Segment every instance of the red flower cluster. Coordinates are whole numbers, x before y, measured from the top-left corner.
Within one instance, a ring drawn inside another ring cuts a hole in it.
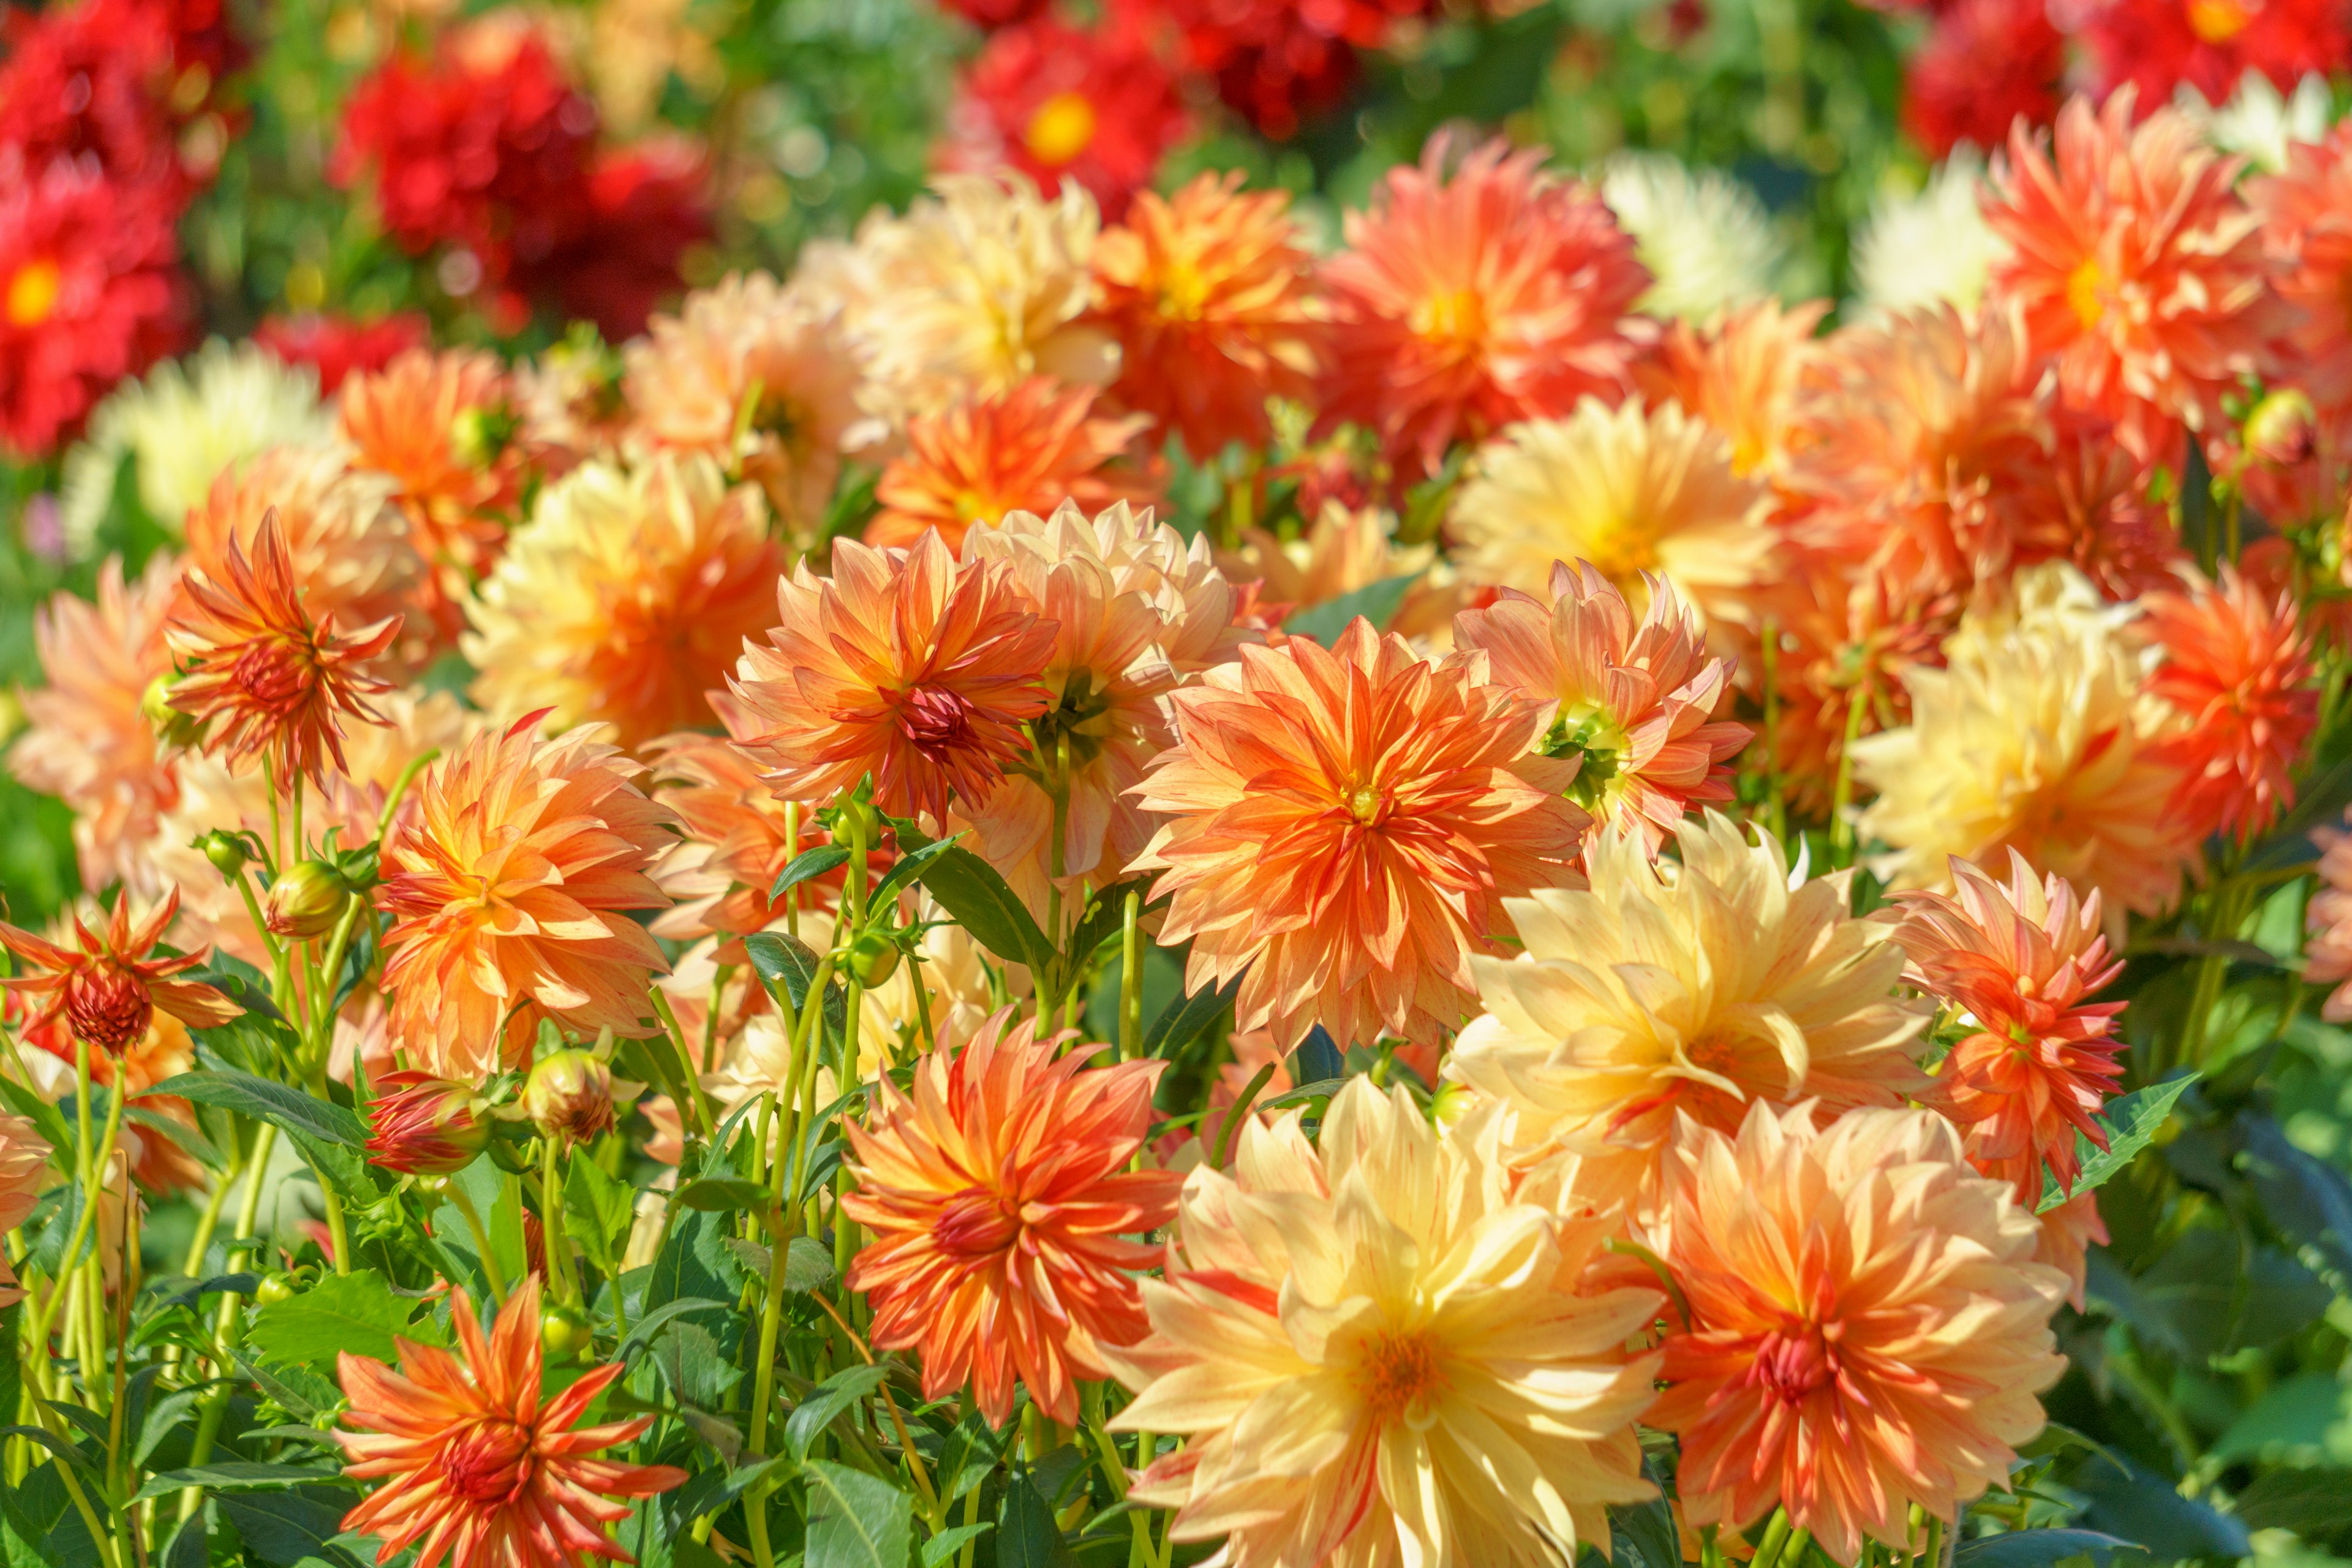
[[[1045,17],[997,30],[968,71],[953,112],[947,162],[979,171],[1007,165],[1029,174],[1048,195],[1057,193],[1065,175],[1094,194],[1107,219],[1117,221],[1136,192],[1147,186],[1165,150],[1184,133],[1187,121],[1172,73],[1151,51],[1141,30],[1117,18],[1085,31]]]
[[[612,338],[637,332],[661,293],[675,286],[680,255],[710,233],[698,160],[664,145],[629,151],[599,147],[597,109],[566,78],[543,39],[527,28],[485,22],[444,37],[430,56],[394,58],[360,84],[348,103],[330,176],[346,186],[372,177],[376,208],[386,231],[413,256],[446,248],[441,281],[455,295],[478,295],[493,320],[519,323],[533,297],[593,319]]]
[[[1905,126],[1933,157],[1942,158],[1962,141],[1988,149],[2000,145],[2021,116],[2032,125],[2048,124],[2060,106],[2059,86],[2065,68],[2064,39],[2050,20],[2046,0],[1951,0],[1941,9],[1926,46],[1906,66]]]
[[[255,341],[289,364],[309,364],[318,371],[321,393],[331,396],[351,374],[379,372],[406,350],[426,347],[429,341],[429,322],[418,312],[401,312],[365,322],[319,314],[268,318],[255,331]]]
[[[2303,74],[2333,70],[2352,50],[2352,19],[2343,0],[2113,0],[2094,9],[2083,36],[2097,66],[2101,92],[2126,83],[2136,84],[2148,110],[2171,100],[2178,87],[2186,83],[2215,105],[2230,98],[2247,71],[2260,71],[2282,90],[2290,89]]]
[[[1284,141],[1296,133],[1304,120],[1338,105],[1359,77],[1356,50],[1384,45],[1398,20],[1422,16],[1433,8],[1428,0],[1129,0],[1126,12],[1164,28],[1179,68],[1214,80],[1219,96],[1266,136]]]

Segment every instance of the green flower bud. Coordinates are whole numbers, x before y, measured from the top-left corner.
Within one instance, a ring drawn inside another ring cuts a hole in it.
[[[590,1349],[593,1332],[585,1317],[576,1309],[562,1302],[551,1302],[542,1307],[540,1328],[542,1349],[548,1357],[558,1363],[567,1363],[574,1361]]]
[[[556,1051],[540,1059],[531,1070],[524,1087],[521,1102],[526,1114],[542,1136],[580,1143],[613,1128],[615,1118],[609,1067],[589,1051],[574,1048]]]
[[[281,1303],[292,1299],[297,1292],[291,1280],[283,1276],[272,1275],[262,1279],[255,1289],[255,1300],[258,1305],[267,1306]]]
[[[224,877],[234,879],[240,876],[249,858],[244,841],[236,835],[215,828],[200,837],[194,845]]]
[[[291,940],[313,940],[324,937],[335,930],[352,893],[334,867],[319,859],[306,859],[290,868],[273,883],[264,901],[264,923],[272,934]]]
[[[895,972],[900,960],[901,951],[896,939],[888,933],[870,931],[855,939],[849,950],[848,965],[851,973],[862,986],[871,989],[887,982]]]

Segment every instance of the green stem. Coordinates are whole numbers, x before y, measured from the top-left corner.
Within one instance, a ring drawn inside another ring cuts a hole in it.
[[[77,1113],[78,1117],[77,1182],[81,1202],[76,1225],[59,1264],[59,1280],[73,1269],[92,1230],[99,1202],[91,1172],[110,1164],[121,1126],[123,1096],[110,1092],[107,1121],[94,1163],[90,1155],[88,1104],[90,1089],[88,1044],[77,1038]],[[61,1287],[46,1297],[30,1331],[31,1343],[47,1344],[55,1312],[66,1293]]]
[[[455,1179],[445,1183],[444,1191],[451,1205],[457,1209],[476,1244],[496,1305],[502,1308],[507,1300],[508,1289],[486,1226],[469,1195]]]
[[[561,1168],[562,1141],[557,1136],[542,1132],[540,1178],[542,1233],[546,1264],[558,1301],[577,1307],[581,1290],[572,1270],[569,1246],[562,1217]]]
[[[1751,1568],[1776,1568],[1789,1544],[1792,1525],[1786,1508],[1777,1508],[1767,1524],[1765,1534],[1758,1545],[1751,1562]]]
[[[226,1410],[231,1385],[226,1379],[233,1363],[228,1352],[236,1338],[242,1297],[235,1291],[225,1292],[215,1322],[213,1357],[215,1372],[224,1379],[205,1404],[190,1452],[189,1468],[200,1468],[210,1457]],[[247,1186],[240,1204],[236,1229],[224,1264],[233,1272],[238,1256],[253,1239],[265,1181],[278,1130],[274,1123],[264,1122],[257,1131],[252,1152],[247,1163]],[[181,1492],[178,1517],[184,1526],[202,1504],[203,1489],[191,1486]]]
[[[771,1263],[761,1310],[760,1343],[748,1446],[753,1454],[765,1454],[770,1408],[773,1401],[775,1363],[790,1243],[789,1232],[771,1237]],[[773,1552],[768,1536],[764,1494],[756,1494],[744,1501],[748,1531],[757,1568],[773,1568]],[[779,1205],[783,1202],[789,1161],[784,1142],[791,1121],[787,1113],[773,1115],[776,1142],[771,1160],[772,1190]]]
[[[1130,1060],[1139,1054],[1141,1043],[1141,943],[1139,927],[1140,890],[1129,889],[1124,900],[1121,954],[1121,984],[1118,1022],[1118,1056]]]

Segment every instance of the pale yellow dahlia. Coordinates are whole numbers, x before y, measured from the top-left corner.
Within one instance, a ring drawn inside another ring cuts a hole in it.
[[[2109,609],[2091,584],[2070,566],[2049,563],[2018,572],[2009,597],[1969,615],[1945,645],[1946,668],[1915,666],[1905,672],[1914,722],[1854,742],[1855,779],[1879,795],[1859,818],[1862,836],[1887,846],[1880,872],[1896,887],[1948,889],[1950,858],[1997,865],[2004,849],[2015,847],[2038,872],[2063,876],[2083,893],[2098,892],[2116,937],[2126,913],[2158,914],[2172,906],[2186,874],[2202,867],[2195,825],[2169,808],[2179,773],[2154,751],[2169,710],[2143,688],[2150,657],[2126,632],[2127,609]]]
[[[482,708],[503,719],[551,707],[558,725],[611,721],[622,744],[634,747],[665,732],[713,722],[707,692],[722,685],[746,638],[765,630],[785,556],[768,533],[766,508],[756,489],[730,484],[712,458],[659,456],[630,471],[601,459],[587,463],[541,492],[528,524],[516,531],[494,572],[466,605],[474,630],[463,639],[464,652],[478,671],[471,694]]]
[[[1217,565],[1234,582],[1259,581],[1258,603],[1277,615],[1333,601],[1390,577],[1416,575],[1430,566],[1436,553],[1433,544],[1399,544],[1393,537],[1398,522],[1394,513],[1373,507],[1352,508],[1328,499],[1296,539],[1285,541],[1258,527],[1243,529],[1235,549],[1217,552]]]
[[[1402,1089],[1386,1097],[1360,1077],[1333,1100],[1314,1149],[1293,1111],[1273,1126],[1245,1121],[1232,1173],[1202,1165],[1187,1180],[1163,1280],[1141,1282],[1151,1337],[1105,1357],[1138,1395],[1113,1424],[1190,1439],[1139,1477],[1129,1496],[1176,1511],[1171,1536],[1179,1541],[1229,1540],[1219,1559],[1233,1568],[1361,1568],[1404,1563],[1550,1568],[1610,1538],[1605,1506],[1649,1497],[1632,1423],[1650,1403],[1656,1358],[1624,1352],[1663,1308],[1654,1289],[1604,1287],[1595,1277],[1607,1226],[1513,1201],[1487,1116],[1439,1135]]]
[[[1580,1205],[1652,1207],[1678,1113],[1712,1128],[1736,1129],[1752,1102],[1812,1103],[1825,1119],[1851,1106],[1892,1106],[1927,1084],[1913,1057],[1930,1006],[1895,995],[1906,960],[1891,924],[1852,917],[1848,872],[1794,886],[1782,846],[1763,831],[1750,846],[1736,823],[1710,811],[1678,833],[1682,861],[1653,863],[1638,829],[1604,833],[1587,842],[1590,889],[1548,889],[1507,903],[1526,951],[1515,959],[1471,958],[1486,1013],[1466,1026],[1444,1070],[1506,1107],[1515,1162],[1548,1197],[1556,1191]]]
[[[999,393],[1034,374],[1089,385],[1106,385],[1118,371],[1119,351],[1108,330],[1083,318],[1092,300],[1091,261],[1099,222],[1093,199],[1076,182],[1066,182],[1057,197],[1043,198],[1025,177],[1009,172],[998,176],[944,174],[902,217],[879,212],[862,225],[853,247],[818,252],[803,272],[820,299],[832,292],[843,300],[849,336],[868,377],[860,397],[868,410],[900,430],[911,416],[936,412],[964,396]]]
[[[1711,620],[1739,619],[1738,595],[1768,575],[1776,541],[1764,521],[1764,489],[1734,472],[1732,447],[1721,434],[1669,402],[1650,409],[1634,398],[1613,409],[1588,397],[1566,418],[1532,420],[1510,427],[1479,451],[1473,476],[1454,502],[1450,527],[1459,544],[1454,558],[1468,580],[1540,593],[1556,561],[1588,561],[1616,584],[1640,610],[1647,605],[1642,573],[1659,573]]]
[[[631,435],[656,447],[704,454],[759,481],[788,521],[806,525],[821,521],[835,483],[843,449],[865,438],[856,404],[859,373],[845,339],[839,308],[762,273],[733,276],[687,297],[677,316],[654,316],[646,335],[626,346],[624,389],[635,420]]]

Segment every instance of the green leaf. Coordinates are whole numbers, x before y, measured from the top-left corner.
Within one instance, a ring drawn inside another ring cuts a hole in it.
[[[296,1418],[308,1421],[338,1405],[341,1396],[336,1385],[313,1373],[299,1367],[268,1365],[247,1356],[242,1348],[232,1344],[229,1353],[239,1368],[259,1389],[263,1394]]]
[[[634,1217],[635,1190],[608,1174],[589,1157],[572,1159],[563,1186],[568,1234],[608,1277],[622,1255]]]
[[[1381,580],[1332,600],[1297,611],[1286,620],[1283,630],[1288,635],[1308,638],[1328,648],[1359,616],[1370,621],[1376,631],[1384,629],[1400,606],[1418,574],[1406,574]]]
[[[174,1494],[192,1486],[213,1491],[247,1491],[284,1489],[334,1480],[337,1471],[282,1465],[240,1461],[221,1461],[189,1468],[164,1472],[152,1477],[129,1501],[134,1504],[153,1498]]]
[[[827,874],[847,864],[852,856],[848,847],[828,843],[803,852],[785,867],[773,883],[769,896],[772,900],[781,899],[788,889],[801,883]]]
[[[265,1304],[255,1312],[247,1329],[248,1341],[270,1360],[302,1365],[334,1368],[339,1352],[347,1352],[387,1363],[396,1360],[395,1335],[424,1342],[441,1342],[441,1334],[433,1324],[411,1325],[415,1301],[395,1297],[385,1280],[371,1269],[323,1277],[309,1289],[284,1300]]]
[[[362,1207],[373,1205],[383,1195],[362,1154],[368,1134],[365,1126],[351,1110],[248,1072],[223,1067],[178,1075],[147,1090],[147,1094],[176,1096],[194,1103],[218,1107],[274,1124],[290,1136],[322,1183],[331,1184],[343,1198]]]
[[[1106,941],[1123,932],[1125,899],[1129,892],[1138,894],[1139,904],[1150,904],[1150,875],[1124,879],[1093,893],[1067,943],[1066,958],[1074,974]]]
[[[860,1364],[838,1371],[812,1391],[792,1412],[785,1427],[786,1447],[795,1458],[805,1459],[810,1445],[834,1420],[872,1393],[887,1377],[887,1368],[877,1364]]]
[[[2115,1551],[2138,1552],[2134,1543],[2096,1531],[2068,1529],[2039,1529],[2000,1534],[1958,1543],[1951,1559],[1955,1568],[2044,1568],[2076,1555],[2090,1555],[2095,1563],[2105,1564]]]
[[[804,1005],[807,994],[820,969],[820,956],[797,938],[783,932],[759,932],[744,938],[744,945],[757,973],[771,988],[782,984],[795,1013]],[[836,981],[828,983],[824,993],[825,1024],[829,1037],[837,1040],[846,1028],[846,1004],[845,988]]]
[[[71,1163],[76,1135],[56,1105],[42,1100],[26,1087],[0,1076],[0,1097],[13,1111],[32,1121],[42,1136],[68,1164]]]
[[[2155,1139],[2182,1093],[2200,1077],[2193,1068],[2111,1101],[2098,1120],[2109,1131],[2109,1147],[2102,1152],[2084,1134],[2076,1133],[2081,1172],[2070,1193],[2053,1183],[2038,1205],[2038,1213],[2050,1213],[2080,1194],[2095,1190],[2128,1163]]]
[[[959,1552],[967,1541],[975,1540],[994,1528],[991,1522],[983,1521],[972,1524],[958,1526],[943,1531],[924,1542],[920,1550],[922,1568],[938,1568]]]
[[[997,1568],[1075,1568],[1075,1562],[1048,1503],[1029,1476],[1015,1477],[1004,1491],[994,1545]]]
[[[912,1547],[911,1496],[867,1473],[828,1461],[811,1460],[803,1467],[809,1507],[804,1568],[906,1568]]]
[[[650,1358],[682,1405],[710,1409],[719,1406],[728,1393],[742,1379],[742,1372],[722,1354],[714,1334],[696,1323],[679,1321],[669,1324],[654,1344]]]
[[[836,1274],[831,1254],[822,1243],[809,1237],[796,1237],[792,1239],[787,1254],[782,1284],[785,1292],[796,1294],[810,1292],[830,1283]]]
[[[955,846],[963,835],[959,833],[946,838],[909,847],[902,838],[898,858],[868,895],[867,908],[880,908],[902,889],[916,881],[926,866]]]
[[[217,1494],[215,1505],[257,1558],[282,1568],[295,1568],[310,1558],[320,1559],[337,1568],[362,1568],[351,1552],[333,1542],[350,1508],[349,1495],[314,1487],[289,1491]]]
[[[686,1313],[702,1310],[731,1310],[730,1303],[707,1298],[690,1297],[666,1301],[653,1308],[630,1326],[616,1350],[616,1359],[625,1359],[635,1347],[646,1343],[672,1320]]]
[[[920,879],[950,916],[999,959],[1029,966],[1044,994],[1052,994],[1058,989],[1051,984],[1059,969],[1057,952],[1019,898],[992,866],[960,846],[950,846],[922,868]]]
[[[2310,1541],[2331,1539],[2352,1528],[2352,1470],[2336,1468],[2276,1469],[2256,1479],[2236,1500],[2236,1516],[2251,1529],[2286,1529]]]
[[[207,1531],[204,1513],[200,1510],[178,1525],[160,1558],[161,1568],[207,1568],[210,1560]]]
[[[172,1391],[147,1410],[141,1424],[138,1439],[131,1455],[133,1466],[143,1467],[163,1439],[169,1436],[213,1384],[204,1384],[194,1387]]]
[[[1149,1026],[1143,1046],[1143,1056],[1165,1059],[1174,1056],[1215,1024],[1229,1007],[1244,979],[1238,974],[1228,984],[1179,996]]]
[[[1617,1547],[1615,1561],[1622,1568],[1631,1555],[1645,1568],[1683,1568],[1679,1538],[1664,1493],[1662,1477],[1645,1455],[1643,1464],[1644,1475],[1661,1489],[1661,1496],[1643,1503],[1613,1506],[1608,1510],[1613,1543]]]
[[[162,1135],[208,1169],[218,1172],[226,1168],[224,1158],[199,1129],[176,1118],[135,1106],[126,1106],[124,1113],[127,1121]]]
[[[743,1211],[763,1213],[776,1206],[771,1188],[761,1183],[730,1178],[701,1178],[689,1183],[677,1192],[676,1202],[683,1207],[699,1212],[722,1212]]]

